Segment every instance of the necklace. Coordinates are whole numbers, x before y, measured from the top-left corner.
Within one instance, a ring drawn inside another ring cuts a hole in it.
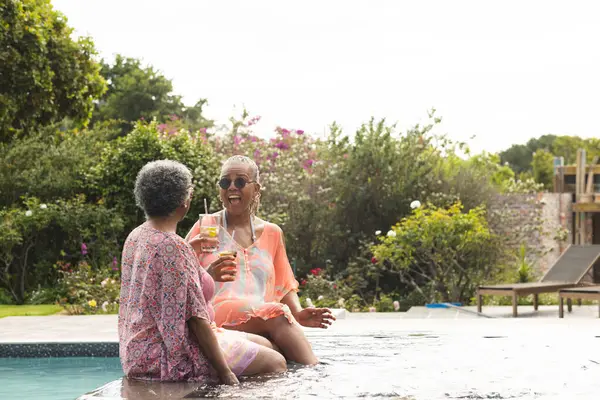
[[[254,216],[250,215],[251,239],[253,244],[256,240],[255,228],[254,226],[253,217]],[[226,231],[227,229],[227,211],[225,210],[223,210],[224,216],[223,221],[223,225]]]

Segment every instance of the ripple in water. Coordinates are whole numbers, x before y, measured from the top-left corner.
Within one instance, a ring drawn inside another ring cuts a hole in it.
[[[597,399],[600,388],[598,377],[600,366],[588,356],[598,350],[598,341],[591,335],[588,341],[569,342],[567,337],[559,340],[550,336],[522,336],[514,335],[493,337],[452,335],[406,334],[379,334],[375,336],[333,336],[311,335],[312,346],[322,362],[313,368],[291,365],[289,371],[278,376],[244,378],[238,387],[212,386],[197,386],[187,383],[137,383],[128,389],[127,400],[198,398],[299,399],[355,399],[362,398],[415,400],[428,399]],[[126,384],[118,380],[83,398],[97,400],[101,398],[120,399]]]

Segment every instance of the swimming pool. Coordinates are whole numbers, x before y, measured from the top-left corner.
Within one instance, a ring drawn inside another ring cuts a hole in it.
[[[7,400],[44,400],[73,399],[106,383],[119,378],[123,375],[120,363],[118,358],[67,357],[69,358],[0,358],[0,399]]]
[[[168,384],[149,386],[138,385],[128,400],[156,399],[159,393],[172,399],[212,397],[292,399],[299,398],[325,399],[386,398],[419,400],[440,399],[598,399],[600,392],[600,322],[594,319],[578,320],[492,319],[452,320],[392,319],[354,318],[339,320],[330,331],[308,331],[314,349],[323,363],[314,368],[292,368],[288,373],[277,377],[245,380],[240,387],[198,387],[194,385]],[[118,359],[83,359],[72,365],[63,359],[48,360],[46,364],[38,362],[40,378],[23,370],[19,372],[18,384],[11,383],[12,397],[2,396],[9,379],[1,369],[0,398],[27,399],[21,393],[33,393],[26,385],[32,385],[42,391],[30,398],[54,400],[73,397],[60,397],[63,392],[82,394],[107,383],[102,389],[80,398],[89,400],[121,399],[122,381]],[[5,368],[6,359],[0,359],[0,368]]]

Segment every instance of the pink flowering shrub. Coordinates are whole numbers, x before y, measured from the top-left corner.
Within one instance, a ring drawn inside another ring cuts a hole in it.
[[[261,206],[259,213],[262,217],[274,223],[284,225],[288,222],[290,207],[300,201],[308,199],[310,183],[316,162],[318,142],[309,136],[304,134],[304,130],[276,127],[274,138],[264,139],[256,135],[254,131],[261,117],[250,117],[245,111],[240,120],[232,120],[232,131],[222,137],[216,137],[212,139],[216,154],[220,155],[223,161],[233,155],[244,155],[253,159],[259,167],[262,190]]]

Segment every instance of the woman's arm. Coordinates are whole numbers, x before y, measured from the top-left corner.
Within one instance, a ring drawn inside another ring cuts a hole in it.
[[[213,330],[210,324],[207,320],[193,316],[187,321],[190,328],[197,340],[200,348],[202,352],[207,358],[217,373],[221,382],[224,384],[235,384],[239,383],[237,379],[229,367],[226,361]]]
[[[211,320],[198,273],[196,267],[192,261],[194,256],[189,248],[179,246],[175,239],[172,243],[164,242],[164,251],[156,254],[153,267],[156,272],[158,284],[162,291],[162,295],[156,296],[160,304],[156,311],[155,319],[169,357],[176,362],[183,359],[186,347],[190,345],[186,331],[188,327],[196,337],[201,352],[215,369],[222,383],[229,384],[237,383],[225,361],[218,343],[210,325]],[[181,250],[179,251],[168,251],[169,248]]]
[[[298,295],[295,291],[290,291],[282,298],[281,303],[285,304],[289,307],[292,314],[299,324],[306,327],[321,328],[327,328],[336,319],[328,308],[309,308],[303,309],[300,303]]]
[[[288,306],[292,314],[298,323],[306,327],[312,327],[325,328],[330,325],[336,319],[328,308],[312,308],[302,309],[297,293],[298,285],[288,259],[285,247],[285,241],[282,230],[279,227],[280,237],[279,244],[273,257],[275,278],[275,299]]]
[[[286,305],[289,307],[292,314],[295,318],[298,313],[302,311],[302,306],[301,306],[299,298],[296,292],[292,290],[292,291],[289,292],[281,299],[281,303]]]

